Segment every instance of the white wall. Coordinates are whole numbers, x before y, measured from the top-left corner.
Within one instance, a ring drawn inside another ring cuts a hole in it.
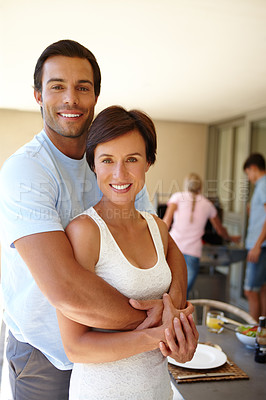
[[[147,185],[152,202],[154,197],[155,192],[164,193],[172,193],[179,190],[182,190],[184,178],[191,172],[197,172],[204,180],[205,172],[205,165],[207,142],[207,125],[203,124],[198,124],[179,122],[173,122],[155,121],[158,138],[158,145],[157,160],[154,166],[151,167],[147,175]]]

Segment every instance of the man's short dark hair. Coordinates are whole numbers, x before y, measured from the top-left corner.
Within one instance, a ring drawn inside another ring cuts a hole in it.
[[[42,80],[43,66],[45,62],[49,57],[56,56],[76,57],[88,60],[91,65],[93,70],[94,80],[94,88],[95,96],[98,97],[100,93],[101,83],[101,75],[99,66],[95,57],[88,49],[79,43],[75,41],[66,39],[68,40],[61,40],[52,44],[45,49],[42,53],[37,62],[34,73],[34,89],[40,92],[42,91]]]
[[[265,171],[265,160],[263,155],[259,153],[252,153],[247,159],[244,164],[243,169],[245,170],[251,166],[257,166],[258,169],[262,171]]]

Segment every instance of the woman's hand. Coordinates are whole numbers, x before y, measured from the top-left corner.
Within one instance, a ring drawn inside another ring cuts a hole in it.
[[[187,316],[181,311],[179,318],[174,315],[179,312],[173,306],[170,296],[168,294],[164,294],[163,301],[164,308],[162,318],[163,326],[165,326],[165,342],[160,341],[159,347],[162,353],[165,357],[170,356],[179,362],[184,363],[192,359],[197,346],[199,335],[196,329],[196,327],[191,314]]]

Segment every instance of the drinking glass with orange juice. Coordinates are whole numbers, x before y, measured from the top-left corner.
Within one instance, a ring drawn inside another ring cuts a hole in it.
[[[206,320],[206,324],[208,328],[209,331],[215,333],[221,333],[223,330],[223,326],[224,322],[222,321],[222,317],[224,317],[224,313],[221,311],[209,311],[207,314]]]

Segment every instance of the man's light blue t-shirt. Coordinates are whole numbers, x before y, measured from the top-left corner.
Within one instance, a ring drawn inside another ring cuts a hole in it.
[[[245,244],[247,249],[252,249],[257,241],[258,238],[262,230],[266,217],[265,209],[264,205],[266,204],[266,174],[255,182],[255,187],[251,201],[250,209],[250,213],[248,226],[248,230]],[[266,247],[266,241],[265,240],[261,246]]]
[[[80,160],[71,159],[59,151],[48,138],[43,130],[7,160],[2,168],[0,176],[0,218],[2,253],[1,273],[2,289],[4,304],[4,318],[8,327],[19,341],[26,342],[37,348],[59,369],[69,369],[73,366],[66,357],[62,343],[55,309],[40,291],[26,265],[19,255],[13,244],[15,240],[32,234],[53,231],[63,231],[73,217],[97,203],[102,195],[98,187],[94,173],[88,167],[85,156]],[[146,187],[138,195],[136,201],[136,209],[155,212],[148,198]]]

